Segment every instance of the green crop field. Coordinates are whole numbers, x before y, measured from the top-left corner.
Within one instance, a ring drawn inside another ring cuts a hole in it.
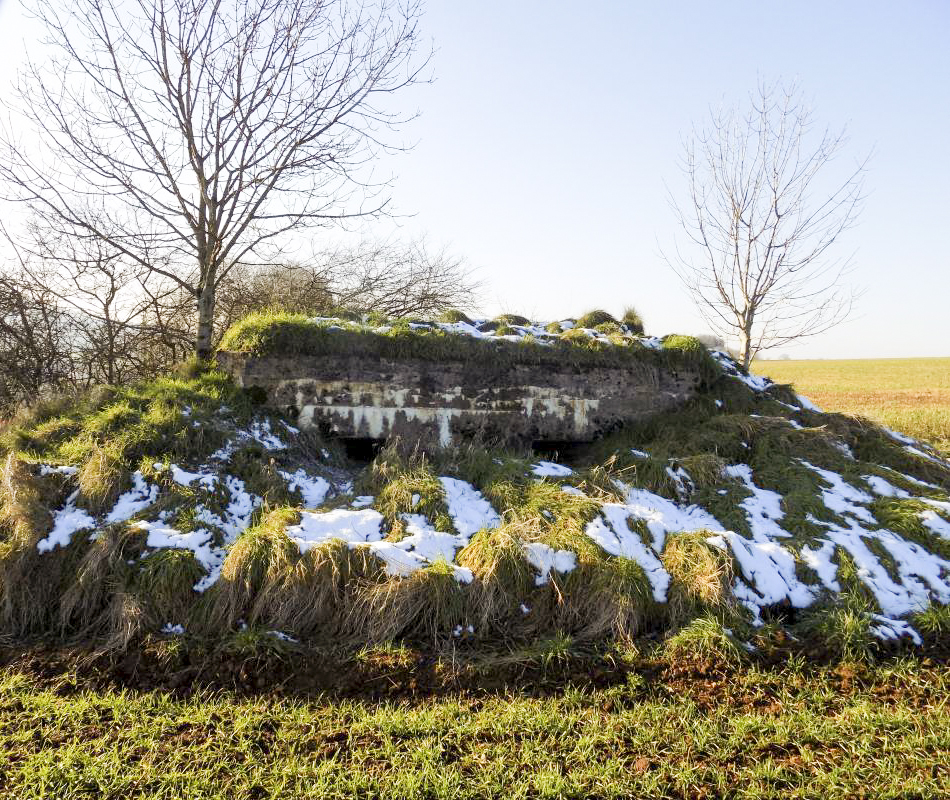
[[[825,410],[860,414],[909,435],[933,442],[946,451],[950,451],[950,358],[918,358],[914,359],[889,359],[760,361],[753,364],[753,373],[767,375],[777,382],[790,383]]]
[[[684,666],[631,671],[623,682],[599,688],[551,680],[517,690],[399,697],[398,670],[378,684],[398,694],[390,699],[298,697],[82,688],[71,677],[40,683],[32,675],[10,670],[0,681],[0,794],[12,798],[138,798],[258,800],[265,798],[607,798],[769,798],[946,797],[950,789],[950,718],[947,705],[950,675],[944,667],[913,660],[874,667],[805,668],[793,662],[779,668],[697,672]]]

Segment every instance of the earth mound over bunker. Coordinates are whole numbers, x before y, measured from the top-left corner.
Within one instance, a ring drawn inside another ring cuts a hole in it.
[[[405,323],[403,329],[393,325],[364,325],[336,319],[295,319],[270,322],[263,337],[235,334],[224,342],[217,363],[241,386],[265,394],[269,405],[296,418],[299,426],[346,438],[416,441],[447,446],[460,437],[474,437],[503,442],[588,442],[621,426],[676,407],[692,397],[714,367],[702,347],[689,337],[646,338],[620,330],[611,333],[570,326],[570,322],[506,326],[507,334],[491,324],[447,323]]]

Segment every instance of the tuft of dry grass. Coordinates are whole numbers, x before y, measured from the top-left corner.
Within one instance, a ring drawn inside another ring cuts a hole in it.
[[[257,599],[274,585],[283,583],[287,574],[292,571],[300,557],[299,549],[286,533],[286,526],[299,519],[299,512],[292,509],[279,509],[270,513],[255,526],[244,532],[230,548],[222,566],[220,577],[206,595],[206,608],[211,626],[233,627],[241,620],[252,620]]]
[[[667,613],[673,625],[681,625],[703,613],[711,613],[721,617],[736,615],[738,608],[732,589],[735,572],[735,566],[731,554],[707,542],[707,532],[675,533],[668,536],[662,556],[663,565],[671,577],[667,600]]]
[[[474,576],[472,592],[477,613],[477,623],[482,628],[501,626],[519,613],[519,607],[534,585],[534,571],[526,559],[521,539],[509,525],[497,529],[481,531],[474,536],[467,547],[461,550],[455,558],[458,564],[471,570]]]
[[[456,627],[469,625],[472,617],[469,586],[459,581],[450,565],[437,562],[406,577],[365,583],[348,610],[345,625],[350,634],[361,642],[373,645],[390,642],[399,637],[417,638],[434,643],[450,640]]]
[[[146,543],[143,531],[121,526],[103,529],[95,539],[84,547],[82,538],[54,552],[80,550],[73,574],[66,574],[57,606],[61,630],[79,636],[93,638],[105,636],[112,642],[127,644],[133,618],[137,629],[142,620],[141,605],[131,599],[133,568],[128,562],[137,559]],[[45,555],[37,563],[38,571],[45,565]],[[136,613],[130,615],[121,610],[134,608]]]
[[[343,541],[332,540],[301,555],[292,566],[281,573],[278,580],[265,581],[251,611],[251,620],[297,635],[336,641],[347,634],[346,625],[357,599],[367,589],[385,580],[384,563],[366,547],[351,547]]]
[[[130,474],[119,458],[104,448],[95,451],[85,463],[79,473],[79,504],[96,515],[104,513],[113,507],[119,496],[130,485]]]

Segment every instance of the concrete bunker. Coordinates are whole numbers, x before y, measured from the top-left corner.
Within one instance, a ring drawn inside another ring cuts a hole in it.
[[[473,362],[383,358],[365,354],[285,355],[277,354],[259,355],[228,351],[218,353],[218,363],[240,385],[266,397],[266,403],[288,415],[303,429],[316,429],[347,441],[381,443],[398,436],[405,444],[443,447],[470,438],[535,446],[541,449],[563,447],[590,441],[628,422],[639,420],[681,404],[695,393],[701,381],[700,369],[684,365],[672,366],[646,360],[617,366],[567,364],[560,366],[484,361]]]

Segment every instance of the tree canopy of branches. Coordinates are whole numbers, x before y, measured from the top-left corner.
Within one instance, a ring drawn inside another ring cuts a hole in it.
[[[846,142],[845,132],[815,131],[813,117],[796,86],[760,83],[747,108],[734,107],[713,114],[709,124],[686,143],[683,167],[689,187],[687,202],[670,201],[687,239],[687,251],[677,245],[675,256],[667,258],[716,334],[738,341],[740,359],[746,368],[758,352],[826,331],[843,321],[852,309],[855,293],[844,281],[851,260],[829,259],[829,249],[855,220],[861,204],[866,158],[832,181],[828,169]]]
[[[43,390],[49,387],[66,388],[74,371],[67,349],[61,346],[70,334],[70,320],[55,303],[55,299],[48,291],[10,276],[0,275],[0,419],[22,401],[39,397]]]
[[[8,186],[7,199],[24,203],[48,237],[96,241],[144,287],[159,279],[179,287],[196,303],[195,349],[204,358],[211,353],[216,292],[231,270],[243,265],[279,263],[290,234],[351,218],[385,213],[387,184],[369,181],[367,165],[383,150],[399,149],[384,140],[411,116],[387,110],[388,97],[418,82],[428,59],[420,50],[419,0],[34,0],[34,12],[46,28],[49,57],[22,73],[0,141],[0,184]]]

